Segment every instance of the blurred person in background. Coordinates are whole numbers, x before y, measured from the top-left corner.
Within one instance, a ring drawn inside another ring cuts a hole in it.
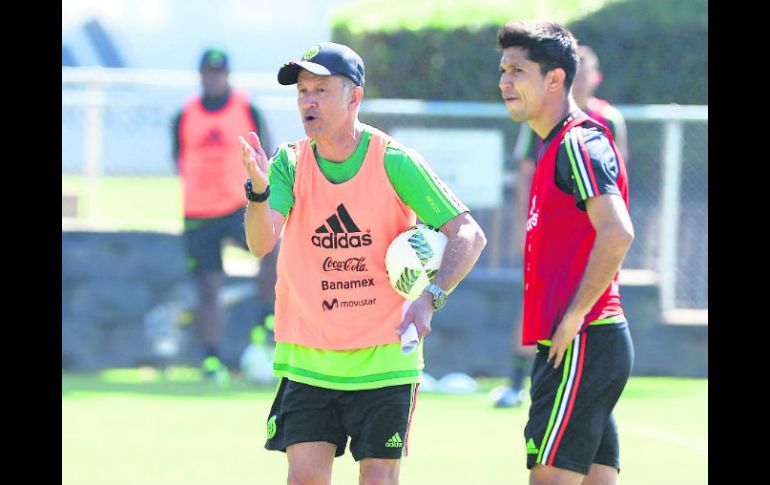
[[[631,373],[634,351],[621,300],[618,277],[623,260],[635,237],[628,209],[628,182],[623,158],[608,128],[589,117],[575,102],[570,89],[579,65],[576,38],[562,25],[555,22],[516,21],[505,24],[498,32],[498,46],[501,51],[499,89],[512,121],[525,122],[545,142],[538,155],[530,193],[525,236],[522,345],[537,347],[531,374],[531,403],[523,435],[531,485],[615,485],[620,468],[618,430],[613,412]]]
[[[588,116],[609,128],[625,161],[628,162],[629,152],[627,130],[625,120],[621,112],[607,101],[593,96],[602,81],[603,75],[599,68],[599,58],[593,49],[586,45],[579,45],[577,51],[580,62],[571,90],[575,102]],[[517,253],[523,257],[526,228],[527,211],[532,180],[535,169],[535,160],[543,147],[542,139],[535,134],[526,123],[522,123],[513,152],[513,158],[518,168],[514,182],[515,202],[514,236]],[[521,311],[515,317],[512,333],[512,360],[510,368],[510,385],[494,402],[494,407],[509,408],[521,406],[526,392],[524,386],[525,378],[529,373],[535,348],[521,346]]]
[[[267,422],[266,449],[286,452],[289,484],[330,484],[335,456],[343,455],[349,440],[352,456],[359,464],[359,484],[397,485],[402,457],[408,446],[409,431],[423,365],[423,344],[407,355],[401,351],[400,336],[412,321],[422,339],[430,333],[432,315],[444,306],[448,295],[474,266],[486,242],[483,232],[462,202],[446,187],[419,154],[377,129],[361,122],[357,116],[364,94],[365,75],[363,59],[348,46],[323,41],[309,49],[301,60],[289,61],[278,70],[278,83],[297,86],[297,104],[307,138],[280,146],[270,162],[254,132],[243,141],[243,164],[249,175],[245,227],[251,251],[258,257],[271,251],[283,231],[283,241],[278,261],[274,370],[280,382]],[[385,268],[385,253],[394,237],[415,224],[416,217],[445,234],[448,238],[440,268],[421,296],[405,307],[405,299],[391,288]]]
[[[243,196],[244,169],[239,161],[240,150],[237,136],[244,132],[254,131],[260,134],[266,146],[270,146],[265,126],[256,107],[250,102],[247,93],[231,86],[229,80],[230,69],[228,55],[220,49],[208,49],[202,55],[199,65],[202,94],[190,97],[172,123],[173,155],[176,169],[181,178],[183,195],[184,233],[187,269],[194,275],[197,291],[197,305],[195,321],[202,352],[202,368],[205,377],[223,384],[229,382],[229,371],[222,361],[221,348],[224,335],[224,314],[218,297],[224,278],[222,258],[222,246],[226,239],[247,250],[243,226],[245,207]],[[275,295],[275,261],[277,256],[267,255],[261,262],[256,281],[258,298],[262,307],[257,318],[257,325],[271,321]]]

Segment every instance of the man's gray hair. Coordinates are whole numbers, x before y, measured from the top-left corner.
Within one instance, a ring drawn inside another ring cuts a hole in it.
[[[355,82],[345,76],[341,76],[343,83],[343,99],[347,104],[351,98],[351,93],[353,89],[357,86]]]
[[[343,83],[344,96],[347,98],[352,90],[356,85],[354,81],[345,76],[341,76]]]

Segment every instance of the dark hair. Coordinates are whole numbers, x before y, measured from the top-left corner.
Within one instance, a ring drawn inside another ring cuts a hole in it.
[[[520,20],[506,23],[498,32],[498,46],[501,50],[510,47],[521,47],[527,50],[528,59],[539,64],[542,75],[556,68],[562,68],[565,72],[565,91],[569,91],[575,76],[579,62],[579,58],[577,54],[577,41],[570,31],[560,23],[549,21],[524,21]]]

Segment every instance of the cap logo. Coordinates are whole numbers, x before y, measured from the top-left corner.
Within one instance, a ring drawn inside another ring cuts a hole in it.
[[[320,46],[318,45],[314,45],[304,54],[303,59],[303,60],[307,60],[312,58],[316,56],[320,51]]]

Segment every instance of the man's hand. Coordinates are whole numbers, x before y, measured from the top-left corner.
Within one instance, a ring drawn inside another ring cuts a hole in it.
[[[265,191],[269,183],[268,172],[268,159],[261,145],[259,138],[255,132],[248,132],[249,143],[243,137],[239,137],[240,147],[241,145],[242,162],[247,171],[252,183],[252,188],[255,193],[261,193]]]
[[[565,352],[574,339],[583,321],[583,317],[576,315],[565,315],[561,322],[557,327],[555,332],[552,338],[552,342],[547,359],[549,362],[555,356],[553,368],[558,368],[562,361]]]
[[[431,331],[430,321],[433,315],[433,299],[430,293],[424,292],[419,298],[411,303],[408,308],[401,323],[396,329],[397,335],[401,336],[406,330],[409,324],[413,322],[416,326],[418,335],[421,339],[428,335]]]

